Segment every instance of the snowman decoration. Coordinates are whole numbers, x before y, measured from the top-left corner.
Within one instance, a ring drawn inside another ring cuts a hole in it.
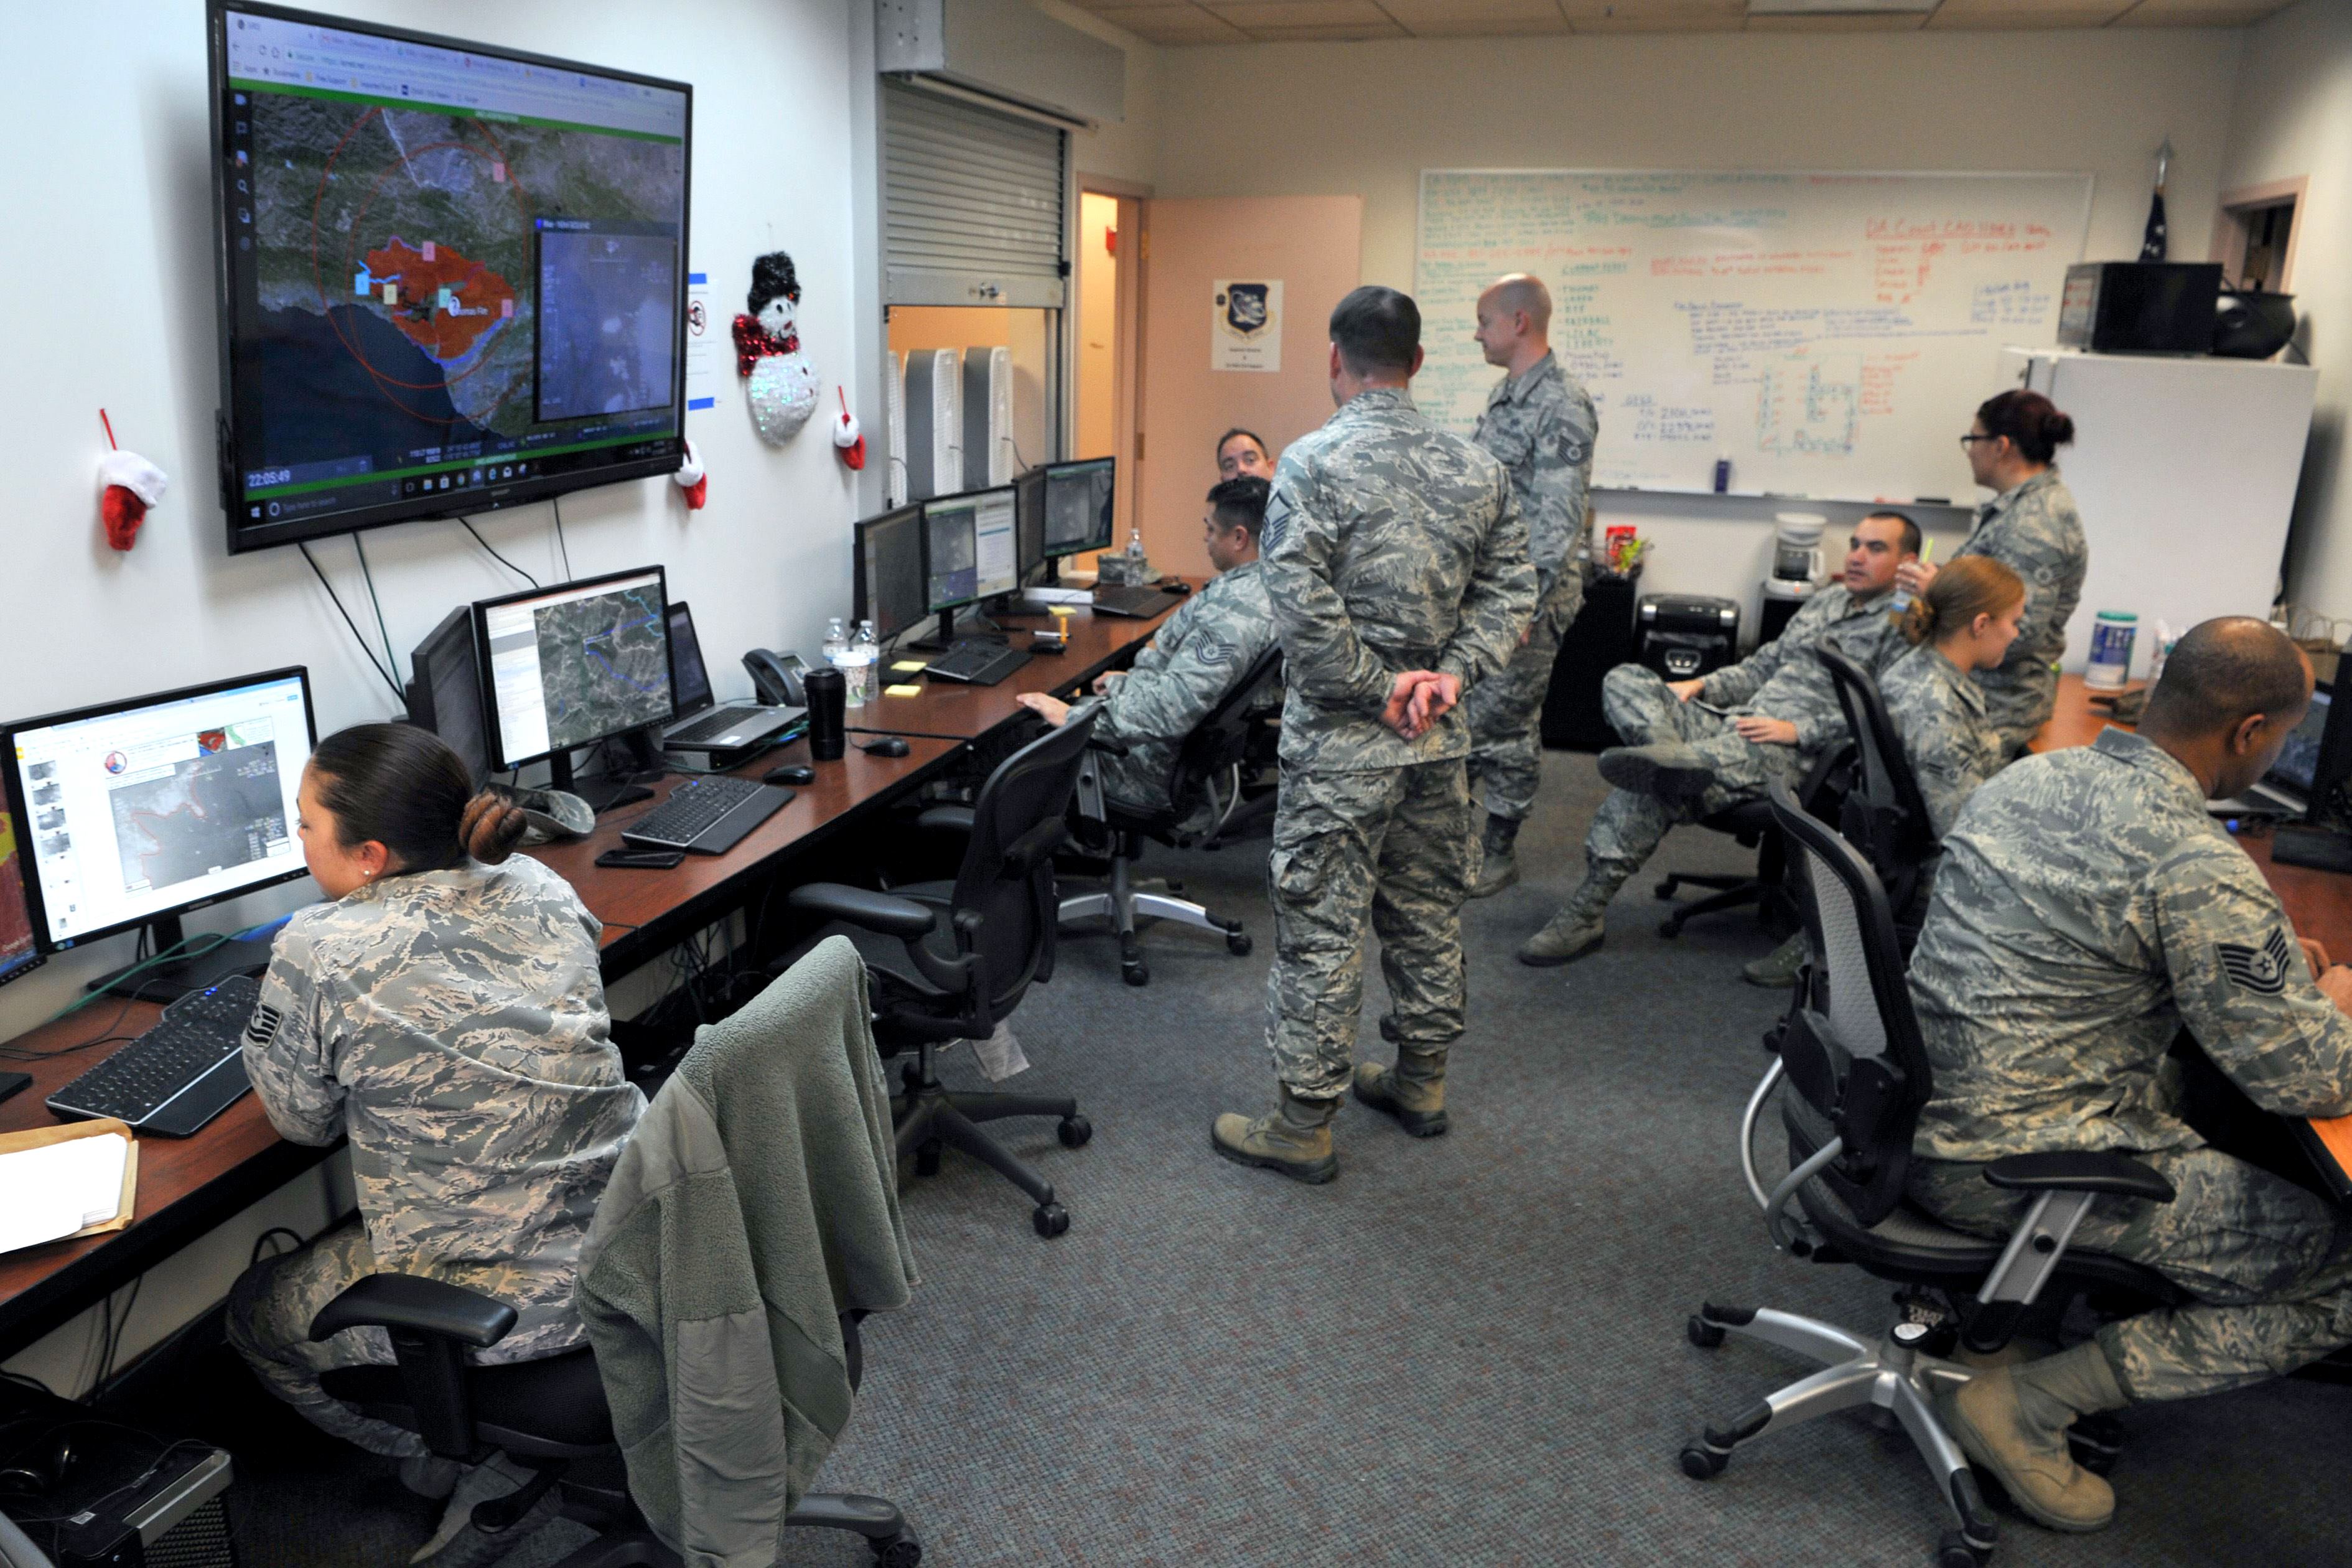
[[[732,325],[740,374],[748,378],[751,405],[756,429],[771,444],[782,445],[809,420],[817,403],[819,381],[800,346],[795,315],[801,292],[791,256],[781,251],[756,258],[747,303],[750,313],[735,316]]]

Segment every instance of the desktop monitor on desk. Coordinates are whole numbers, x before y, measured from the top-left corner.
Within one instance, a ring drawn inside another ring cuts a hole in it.
[[[1109,548],[1112,542],[1116,483],[1116,460],[1110,457],[1047,465],[1043,471],[1044,554],[1055,559]]]
[[[925,571],[923,508],[920,504],[900,508],[856,525],[855,617],[874,622],[877,640],[887,643],[919,623],[928,612],[928,584]]]
[[[432,731],[451,747],[465,763],[471,782],[478,788],[491,772],[471,606],[461,606],[450,612],[412,653],[413,678],[406,689],[409,722]]]
[[[299,877],[308,869],[297,834],[297,792],[317,736],[305,670],[298,667],[74,710],[11,725],[6,735],[8,809],[18,826],[29,922],[40,951],[50,953],[143,926],[161,952],[183,942],[180,916],[207,905]],[[267,963],[268,942],[227,942],[176,962],[110,975],[100,986],[164,999]]]
[[[941,615],[940,640],[950,640],[954,611],[960,607],[1015,591],[1019,585],[1015,491],[1011,486],[929,500],[922,505],[926,609]]]
[[[625,782],[583,788],[573,779],[570,752],[676,718],[664,569],[655,565],[476,602],[471,608],[478,658],[483,670],[491,767],[503,771],[544,759],[550,763],[553,788],[581,794],[598,811],[643,795],[631,795]]]
[[[16,832],[14,816],[0,806],[0,985],[5,985],[37,967],[45,961],[36,939],[25,886],[26,843]]]

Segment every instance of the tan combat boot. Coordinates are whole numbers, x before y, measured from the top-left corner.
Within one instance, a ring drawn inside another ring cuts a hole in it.
[[[1280,1104],[1276,1112],[1252,1120],[1236,1113],[1221,1114],[1213,1124],[1213,1144],[1218,1154],[1242,1164],[1273,1170],[1299,1182],[1320,1185],[1337,1175],[1337,1163],[1329,1124],[1339,1110],[1339,1100],[1308,1100],[1297,1097],[1286,1084],[1280,1089]]]
[[[1474,841],[1474,868],[1465,890],[1471,900],[1493,896],[1516,884],[1520,879],[1515,855],[1515,841],[1520,825],[1517,820],[1489,815],[1480,837]]]
[[[1674,805],[1696,799],[1714,783],[1714,768],[1705,756],[1687,744],[1675,741],[1643,746],[1610,748],[1599,753],[1597,768],[1604,782],[1633,793],[1652,795]]]
[[[1793,985],[1808,957],[1806,934],[1801,931],[1769,955],[1748,963],[1741,968],[1742,978],[1750,984],[1765,988],[1784,990]]]
[[[1526,941],[1516,952],[1519,963],[1543,968],[1564,964],[1599,949],[1604,941],[1603,914],[1610,892],[1597,886],[1590,874],[1544,927]]]
[[[2120,1408],[2128,1403],[2101,1347],[2094,1341],[2039,1360],[1979,1374],[1954,1393],[1937,1397],[1937,1415],[1972,1462],[1992,1472],[2022,1511],[2046,1528],[2086,1533],[2105,1528],[2112,1521],[2116,1498],[2106,1480],[2078,1467],[2070,1451],[2066,1431],[2078,1415]]]
[[[1395,1118],[1406,1132],[1422,1139],[1444,1134],[1449,1124],[1444,1103],[1444,1083],[1447,1050],[1442,1047],[1430,1051],[1400,1045],[1395,1068],[1367,1062],[1356,1066],[1351,1091],[1359,1101]]]

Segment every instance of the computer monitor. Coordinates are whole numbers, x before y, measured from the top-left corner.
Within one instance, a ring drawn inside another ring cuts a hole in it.
[[[692,88],[686,83],[242,0],[213,0],[209,8],[211,148],[218,314],[221,491],[233,553],[415,518],[472,514],[604,483],[677,470],[684,448]]]
[[[1022,583],[1026,584],[1048,563],[1045,544],[1045,501],[1046,483],[1045,469],[1038,467],[1023,473],[1015,479],[1017,544],[1017,568]]]
[[[910,505],[858,523],[856,533],[855,616],[874,623],[877,637],[885,643],[921,621],[928,609],[928,584],[925,573],[923,507]]]
[[[1110,457],[1047,465],[1045,474],[1044,552],[1055,558],[1106,549],[1112,543],[1116,460]]]
[[[684,601],[671,601],[665,607],[677,713],[685,717],[716,702],[688,604]]]
[[[470,780],[478,786],[486,782],[491,771],[470,605],[454,608],[412,653],[412,679],[406,690],[409,722],[437,734],[465,762]]]
[[[0,985],[5,985],[46,962],[37,942],[26,890],[22,844],[15,830],[13,813],[0,807]]]
[[[664,568],[653,565],[477,602],[471,608],[478,658],[485,672],[492,768],[503,771],[545,758],[558,789],[573,791],[570,752],[676,717]]]
[[[923,504],[927,608],[942,614],[983,598],[1013,592],[1018,586],[1015,495],[1012,487],[1001,487],[932,500]]]
[[[305,669],[297,667],[64,712],[10,725],[6,737],[8,807],[30,841],[27,909],[37,943],[52,952],[144,925],[164,949],[181,942],[180,915],[306,874],[297,827],[297,790],[317,737]],[[211,981],[184,974],[174,990]]]

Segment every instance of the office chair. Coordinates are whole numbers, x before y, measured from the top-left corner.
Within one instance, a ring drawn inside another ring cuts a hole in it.
[[[1135,925],[1138,916],[1165,920],[1223,935],[1230,952],[1244,957],[1253,947],[1241,921],[1219,917],[1196,901],[1132,889],[1132,868],[1145,837],[1178,849],[1198,844],[1212,848],[1273,811],[1277,793],[1269,787],[1252,794],[1244,786],[1260,723],[1254,710],[1265,691],[1280,681],[1283,656],[1278,644],[1263,653],[1182,742],[1167,778],[1171,810],[1146,812],[1107,798],[1089,773],[1078,790],[1078,814],[1108,838],[1105,889],[1065,897],[1059,907],[1062,924],[1091,917],[1108,917],[1120,945],[1122,976],[1129,985],[1148,985],[1150,975]],[[1186,827],[1203,815],[1212,820],[1205,832]]]
[[[1051,1185],[976,1125],[1013,1116],[1055,1116],[1061,1143],[1075,1150],[1088,1142],[1092,1130],[1073,1099],[1015,1094],[947,1092],[936,1075],[935,1052],[946,1041],[988,1038],[1034,984],[1048,981],[1054,967],[1058,903],[1052,859],[1069,835],[1066,819],[1096,714],[1081,707],[1069,721],[1009,756],[988,778],[973,805],[929,807],[917,820],[923,832],[961,840],[961,861],[954,881],[918,883],[885,892],[828,882],[802,886],[788,895],[791,907],[829,918],[857,947],[873,979],[877,1045],[881,1056],[915,1055],[904,1071],[904,1105],[896,1119],[895,1142],[899,1156],[915,1153],[919,1176],[937,1173],[942,1145],[950,1145],[985,1163],[1034,1198],[1033,1224],[1041,1237],[1059,1237],[1070,1223]]]
[[[1736,1331],[1822,1363],[1822,1370],[1786,1386],[1682,1448],[1681,1468],[1695,1479],[1718,1476],[1737,1446],[1775,1429],[1847,1409],[1874,1406],[1897,1420],[1934,1474],[1957,1525],[1939,1540],[1938,1568],[1974,1568],[1987,1560],[1998,1536],[1964,1455],[1934,1413],[1936,1389],[1965,1384],[1976,1369],[1950,1358],[1958,1345],[1983,1355],[2004,1348],[2030,1311],[2051,1322],[2078,1293],[2125,1313],[2182,1299],[2165,1279],[2136,1263],[2068,1246],[2081,1217],[2105,1194],[2171,1202],[2174,1189],[2153,1169],[2113,1151],[2010,1155],[1985,1167],[1994,1185],[2040,1194],[2005,1245],[1949,1228],[1905,1200],[1914,1128],[1932,1087],[1886,893],[1864,858],[1775,783],[1769,805],[1796,864],[1811,965],[1808,987],[1773,1040],[1777,1058],[1750,1098],[1741,1129],[1743,1170],[1777,1248],[1815,1262],[1849,1262],[1903,1287],[1896,1321],[1877,1338],[1775,1309],[1703,1305],[1685,1328],[1692,1344],[1710,1349]],[[1768,1193],[1755,1163],[1755,1125],[1778,1089],[1792,1169]],[[2113,1462],[2115,1426],[2085,1416],[2073,1432],[2079,1460],[2097,1471]]]
[[[562,1560],[554,1568],[678,1568],[680,1560],[654,1535],[628,1492],[625,1469],[592,1349],[583,1348],[537,1360],[490,1365],[471,1365],[465,1352],[496,1345],[518,1321],[514,1308],[463,1287],[417,1276],[380,1272],[353,1283],[320,1311],[310,1329],[313,1342],[353,1327],[387,1330],[398,1363],[330,1370],[320,1378],[324,1392],[369,1415],[420,1435],[435,1455],[473,1464],[498,1449],[535,1473],[517,1492],[476,1506],[474,1526],[493,1537],[515,1525],[551,1489],[562,1484],[566,1500],[607,1523],[607,1532]],[[846,1531],[866,1538],[882,1568],[918,1568],[921,1545],[896,1506],[882,1499],[856,1494],[807,1494],[785,1524]],[[855,1311],[840,1319],[853,1388],[863,1368]]]
[[[1768,800],[1745,801],[1700,819],[1698,826],[1730,837],[1743,847],[1758,850],[1758,865],[1751,875],[1669,872],[1654,888],[1657,900],[1673,900],[1683,885],[1716,889],[1710,895],[1676,907],[1658,926],[1661,937],[1677,938],[1686,921],[1698,916],[1756,905],[1759,922],[1774,930],[1784,930],[1797,921],[1792,900],[1786,891],[1788,862]],[[1832,809],[1851,761],[1850,747],[1834,747],[1819,758],[1798,786],[1795,798],[1816,815]]]
[[[1853,734],[1855,756],[1853,781],[1839,805],[1839,828],[1847,841],[1861,850],[1883,886],[1900,928],[1916,921],[1914,910],[1925,868],[1938,852],[1932,820],[1897,731],[1873,676],[1847,655],[1828,646],[1813,649],[1829,674]],[[1905,931],[1906,950],[1916,932],[1916,922]]]

